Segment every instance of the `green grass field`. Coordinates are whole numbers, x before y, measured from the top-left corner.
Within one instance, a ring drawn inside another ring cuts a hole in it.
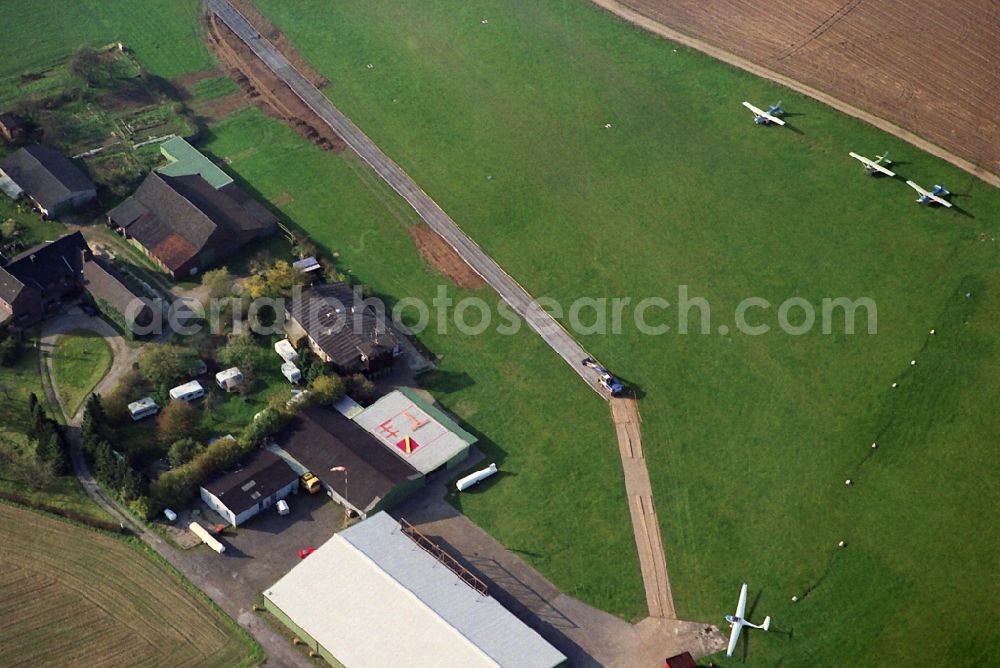
[[[0,503],[0,530],[5,538],[0,545],[0,612],[0,664],[7,666],[59,665],[238,666],[257,665],[262,657],[260,648],[233,622],[215,609],[170,567],[151,557],[144,546],[13,506]]]
[[[991,326],[998,314],[996,221],[1000,192],[874,129],[797,95],[639,31],[582,2],[373,3],[260,2],[260,7],[332,83],[326,92],[530,292],[569,303],[578,296],[663,297],[676,304],[679,284],[712,303],[712,334],[643,336],[628,319],[620,336],[583,336],[585,345],[642,391],[643,430],[677,604],[682,616],[721,623],[745,578],[761,596],[754,613],[771,614],[780,633],[750,639],[749,660],[755,665],[907,664],[927,655],[946,656],[954,664],[977,665],[1000,649],[984,611],[992,606],[997,531],[982,510],[996,505],[998,493],[983,479],[998,433],[996,373],[1000,360]],[[766,297],[775,307],[757,314],[776,330],[776,306],[791,296],[818,305],[824,297],[871,297],[878,304],[878,334],[858,335],[717,335],[717,325],[733,326],[733,309],[744,297]],[[528,525],[542,511],[533,481],[519,474],[463,505],[468,515],[510,544],[509,518]],[[846,152],[880,153],[887,148],[897,161],[897,171],[927,186],[944,181],[965,213],[920,208],[903,183],[865,178]],[[740,101],[764,104],[782,99],[794,130],[756,127]],[[613,485],[581,488],[580,506],[616,503]],[[591,572],[610,577],[622,568],[619,561],[587,559]],[[567,561],[538,561],[543,571],[565,583]],[[582,404],[565,395],[553,415],[563,422]],[[617,478],[614,457],[592,462]],[[520,452],[540,474],[550,463]],[[535,380],[544,384],[557,374],[538,368]],[[676,332],[677,310],[668,313]]]
[[[113,358],[111,347],[101,336],[89,331],[73,331],[58,337],[52,352],[52,363],[54,380],[57,392],[68,415],[74,416],[85,398],[110,369]]]
[[[30,71],[43,71],[69,56],[82,45],[101,47],[121,40],[133,52],[141,64],[153,73],[168,79],[210,67],[213,62],[201,37],[201,30],[196,20],[198,0],[155,0],[139,3],[128,0],[83,0],[67,3],[56,0],[34,0],[30,2],[9,2],[4,4],[4,58],[0,59],[0,78],[18,76]]]
[[[15,365],[11,367],[0,367],[0,435],[11,440],[21,451],[20,456],[33,457],[34,453],[24,434],[28,426],[28,397],[31,392],[45,405],[45,396],[41,381],[37,349],[32,338],[27,343]],[[39,487],[26,486],[11,469],[9,463],[3,461],[0,465],[0,491],[19,495],[32,503],[41,504],[86,515],[98,520],[110,521],[111,517],[88,497],[76,478],[72,475],[57,477],[47,481],[38,481]]]

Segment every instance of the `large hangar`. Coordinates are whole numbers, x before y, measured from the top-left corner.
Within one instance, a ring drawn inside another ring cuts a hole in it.
[[[329,663],[350,668],[380,668],[397,665],[412,668],[552,668],[566,664],[566,657],[484,591],[431,554],[387,513],[381,512],[337,534],[264,592],[265,607]]]

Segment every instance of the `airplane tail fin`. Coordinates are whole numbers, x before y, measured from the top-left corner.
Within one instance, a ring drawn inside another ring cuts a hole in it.
[[[761,626],[762,630],[767,631],[769,630],[771,620],[770,616],[767,616]]]

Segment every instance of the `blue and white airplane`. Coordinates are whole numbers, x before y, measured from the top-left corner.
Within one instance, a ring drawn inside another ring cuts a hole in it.
[[[780,106],[780,102],[769,106],[769,110],[766,112],[744,100],[742,105],[754,113],[754,122],[759,125],[767,125],[774,124],[783,126],[786,123],[778,117],[784,115],[784,111]]]
[[[927,191],[913,181],[909,180],[905,182],[920,195],[916,201],[921,204],[930,204],[935,203],[950,209],[953,205],[943,197],[950,196],[950,192],[942,185],[935,185],[931,191]]]
[[[731,657],[736,647],[742,628],[747,627],[758,629],[765,631],[769,629],[771,617],[767,616],[761,625],[755,625],[747,621],[743,617],[745,611],[747,599],[748,587],[747,583],[743,583],[741,590],[737,609],[735,615],[726,615],[725,619],[732,625],[732,629],[727,651],[727,657]]]

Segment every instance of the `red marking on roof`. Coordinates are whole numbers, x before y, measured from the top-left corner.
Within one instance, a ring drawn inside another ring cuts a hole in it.
[[[185,239],[178,234],[172,233],[166,237],[149,251],[171,270],[175,270],[197,255],[197,249]]]
[[[408,455],[413,453],[416,449],[420,447],[419,443],[415,440],[408,436],[396,443],[396,447],[406,454]]]

